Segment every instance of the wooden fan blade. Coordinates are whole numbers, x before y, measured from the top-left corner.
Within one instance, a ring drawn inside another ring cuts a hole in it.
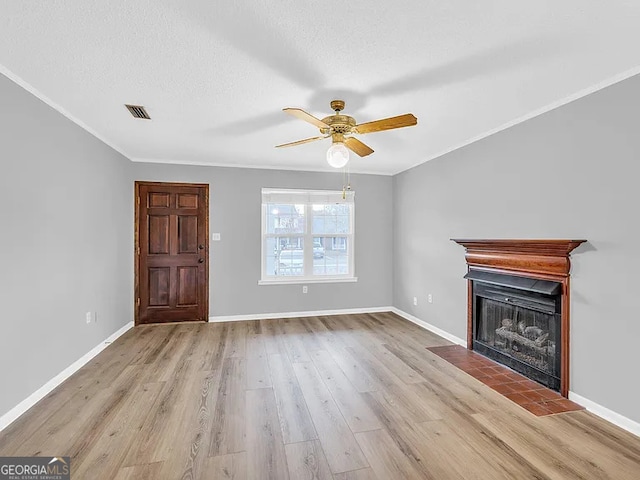
[[[317,118],[301,109],[297,108],[284,108],[283,111],[300,119],[312,124],[321,129],[331,128],[330,127]]]
[[[358,134],[363,134],[399,128],[416,125],[417,123],[417,118],[411,113],[379,120],[357,125],[355,128]]]
[[[348,137],[344,139],[344,144],[351,150],[361,157],[368,156],[375,151],[357,139],[353,137]]]
[[[301,140],[293,142],[277,145],[276,148],[294,146],[303,144],[326,138],[328,137],[324,136],[317,136],[319,137],[314,137]]]

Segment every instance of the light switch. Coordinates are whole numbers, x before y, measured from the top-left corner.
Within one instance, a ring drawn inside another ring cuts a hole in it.
[[[221,239],[221,234],[219,233],[212,233],[212,241],[220,241]]]

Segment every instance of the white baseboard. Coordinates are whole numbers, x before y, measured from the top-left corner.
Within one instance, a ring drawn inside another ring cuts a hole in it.
[[[5,414],[0,417],[0,432],[4,429],[58,386],[103,350],[111,343],[135,325],[133,322],[129,322],[64,370],[57,375]]]
[[[569,393],[569,399],[583,406],[592,413],[602,418],[639,437],[640,437],[640,423],[623,416],[601,405],[571,391]]]
[[[395,307],[391,307],[391,311],[396,314],[427,330],[428,330],[456,344],[466,347],[468,342],[443,330]]]
[[[313,311],[291,312],[255,314],[225,316],[213,316],[209,317],[209,322],[218,322],[241,321],[267,319],[293,318],[319,316],[356,314],[369,313],[376,313],[393,311],[395,309],[389,305],[384,307],[376,307],[345,309],[329,310]]]

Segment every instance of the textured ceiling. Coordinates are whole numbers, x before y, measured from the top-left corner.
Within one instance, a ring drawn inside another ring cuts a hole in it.
[[[0,5],[0,70],[30,89],[133,160],[311,170],[330,170],[324,159],[329,140],[278,150],[274,145],[317,135],[315,127],[283,114],[282,107],[300,107],[321,118],[330,114],[329,101],[337,97],[346,100],[345,112],[361,122],[411,112],[420,119],[417,127],[359,136],[376,151],[372,156],[350,162],[353,172],[393,174],[433,158],[515,122],[629,74],[640,65],[640,2],[619,0],[514,1],[422,0],[391,1],[365,0],[309,2],[305,1],[86,0],[1,0]],[[153,121],[135,120],[122,104],[145,104]]]

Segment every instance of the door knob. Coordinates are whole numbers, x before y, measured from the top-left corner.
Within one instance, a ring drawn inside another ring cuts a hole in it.
[[[200,250],[203,250],[204,248],[204,244],[203,246],[202,244],[198,246],[199,251]]]
[[[203,258],[199,258],[198,261],[198,263],[204,263],[204,259]]]

